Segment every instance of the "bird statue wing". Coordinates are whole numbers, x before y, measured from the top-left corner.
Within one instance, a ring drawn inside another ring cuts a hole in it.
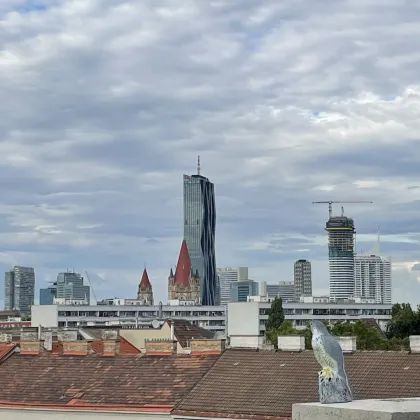
[[[329,334],[326,334],[323,336],[322,343],[325,351],[336,364],[338,373],[341,375],[345,375],[344,368],[344,361],[343,352],[341,347],[339,343],[334,337]]]

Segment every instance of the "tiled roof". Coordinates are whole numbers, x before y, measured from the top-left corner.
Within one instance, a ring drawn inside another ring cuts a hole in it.
[[[191,262],[185,238],[182,243],[179,256],[178,261],[176,268],[175,275],[174,284],[179,285],[188,285],[191,273]]]
[[[175,409],[174,414],[187,414],[191,416],[218,416],[239,418],[252,416],[256,418],[270,418],[291,417],[292,404],[318,401],[318,390],[317,373],[320,369],[311,350],[298,353],[231,349],[224,352],[209,372]],[[411,354],[400,352],[357,352],[345,355],[345,364],[353,390],[355,399],[410,397],[418,397],[420,393],[420,354]]]
[[[175,337],[182,347],[184,348],[188,346],[188,342],[192,339],[214,338],[214,333],[208,330],[199,327],[186,320],[174,320],[172,321],[168,320],[168,323],[170,326],[173,321],[174,325],[174,329]]]
[[[151,285],[146,268],[145,268],[143,272],[141,280],[139,286],[139,290],[147,288],[151,288]]]
[[[218,356],[188,356],[164,357],[140,356],[106,357],[94,355],[82,356],[71,356],[44,354],[33,356],[15,354],[0,365],[0,376],[7,379],[7,386],[0,387],[0,403],[4,404],[8,402],[18,404],[70,406],[74,408],[82,406],[116,406],[127,409],[131,408],[139,410],[157,407],[162,411],[168,411],[186,395],[215,362]]]
[[[12,355],[17,345],[15,344],[17,343],[12,343],[8,344],[4,343],[0,343],[0,361],[4,361],[5,360]]]

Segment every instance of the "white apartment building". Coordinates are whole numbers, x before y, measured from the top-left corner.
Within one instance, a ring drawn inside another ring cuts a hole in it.
[[[163,305],[145,306],[132,304],[128,304],[119,305],[115,303],[111,305],[36,305],[32,306],[31,326],[52,327],[66,327],[120,325],[150,325],[154,320],[179,319],[187,320],[200,327],[216,332],[224,333],[226,326],[226,306],[175,305]]]
[[[248,267],[243,267],[231,268],[228,267],[224,268],[217,268],[217,275],[219,276],[220,284],[220,305],[227,305],[230,301],[230,296],[231,284],[234,282],[248,280]]]
[[[372,299],[377,303],[392,304],[392,268],[391,257],[385,258],[375,255],[355,255],[354,259],[355,273],[355,297],[359,297],[368,299]]]
[[[312,320],[326,320],[332,323],[343,321],[356,321],[362,319],[375,319],[381,328],[385,330],[387,324],[391,317],[392,304],[361,303],[364,300],[348,301],[330,302],[315,299],[311,302],[304,303],[298,302],[283,303],[283,308],[286,320],[290,320],[296,329],[305,329],[308,322]],[[241,302],[229,303],[228,308],[228,320],[227,333],[232,341],[232,336],[241,337],[247,336],[252,337],[262,337],[265,332],[265,324],[268,318],[268,311],[271,306],[271,302],[248,301],[250,302]]]

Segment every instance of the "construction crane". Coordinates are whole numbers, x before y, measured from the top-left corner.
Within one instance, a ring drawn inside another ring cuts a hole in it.
[[[94,298],[96,302],[98,302],[97,299],[96,295],[94,291],[93,286],[91,282],[90,278],[87,271],[85,270],[86,277],[87,279],[91,290]]]
[[[364,203],[374,203],[371,201],[315,201],[311,203],[314,204],[328,204],[329,219],[331,219],[332,215],[332,204],[344,204],[351,203],[349,204]],[[344,214],[344,209],[342,206],[342,217]]]

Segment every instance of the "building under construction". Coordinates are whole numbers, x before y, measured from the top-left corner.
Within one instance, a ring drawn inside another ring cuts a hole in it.
[[[355,231],[353,219],[342,215],[341,216],[331,217],[326,224],[325,229],[328,233],[329,265],[330,275],[330,297],[334,299],[347,299],[354,296],[354,235]]]
[[[329,218],[325,229],[328,233],[329,264],[330,278],[330,298],[335,299],[348,299],[354,297],[355,283],[354,243],[355,234],[354,219],[344,216],[344,208],[341,206],[341,216],[332,216],[332,203],[339,203],[357,204],[368,203],[373,203],[370,201],[315,201],[311,204],[328,204],[328,212]]]

